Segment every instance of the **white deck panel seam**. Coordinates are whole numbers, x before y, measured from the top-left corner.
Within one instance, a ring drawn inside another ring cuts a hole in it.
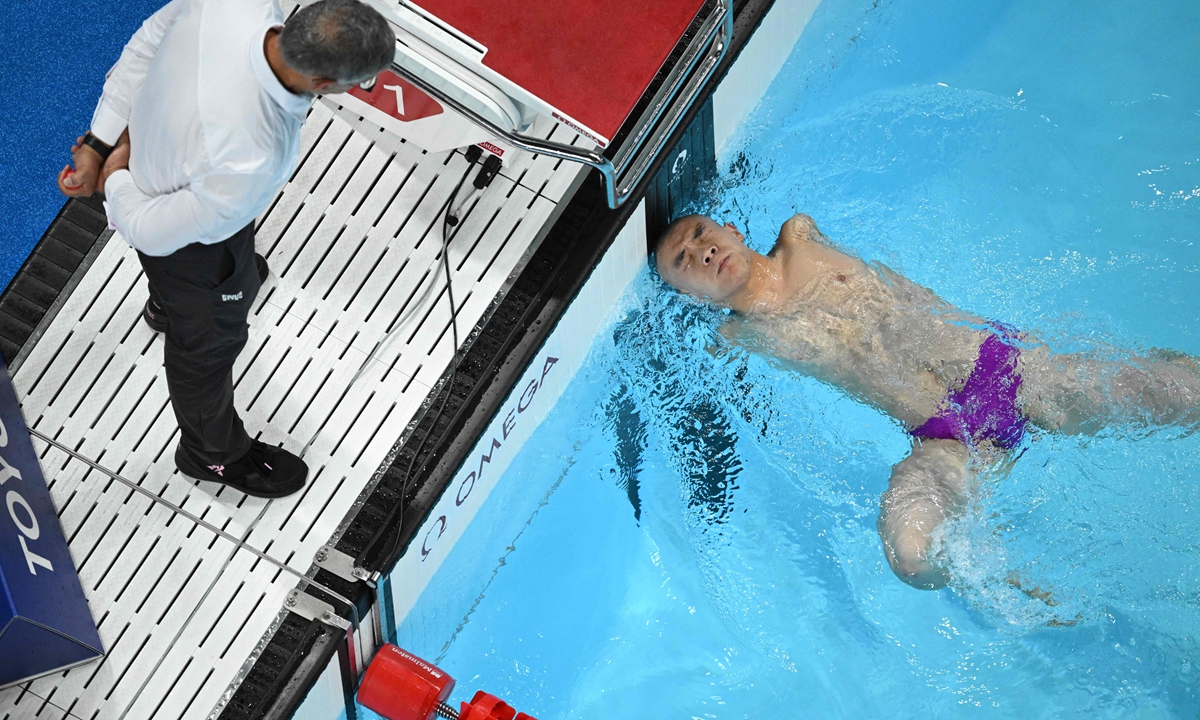
[[[49,699],[41,696],[31,691],[13,694],[12,703],[6,706],[0,705],[0,711],[5,712],[1,720],[16,720],[26,718],[36,718],[40,720],[87,720],[69,712],[69,710],[60,706]],[[20,712],[13,711],[14,706],[23,704]],[[3,692],[8,693],[14,690],[11,688]]]

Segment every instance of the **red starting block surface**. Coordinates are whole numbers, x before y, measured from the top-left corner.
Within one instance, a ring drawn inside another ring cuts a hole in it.
[[[416,4],[489,49],[482,63],[607,138],[613,138],[702,7],[705,0],[633,0],[618,3],[603,0],[418,0]]]

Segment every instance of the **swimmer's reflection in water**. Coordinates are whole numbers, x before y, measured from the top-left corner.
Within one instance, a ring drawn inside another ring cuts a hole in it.
[[[905,424],[913,438],[912,454],[896,465],[881,503],[878,527],[888,564],[900,579],[918,589],[938,589],[950,582],[948,563],[934,552],[933,531],[965,507],[972,476],[980,464],[1001,459],[1020,442],[1028,425],[1063,434],[1092,434],[1110,425],[1192,425],[1200,421],[1200,359],[1170,351],[1116,362],[1080,354],[1055,354],[1033,335],[959,311],[928,290],[887,269],[869,265],[834,248],[808,215],[797,215],[785,223],[771,252],[765,256],[746,247],[743,235],[732,224],[720,225],[704,215],[676,219],[656,242],[655,265],[663,280],[680,292],[735,312],[719,331],[730,342],[766,356],[786,368],[829,382]]]
[[[689,509],[697,513],[699,518],[708,525],[725,523],[731,509],[730,498],[743,465],[736,451],[738,436],[722,405],[709,398],[688,397],[679,412],[684,419],[672,440],[676,456],[686,477]],[[641,519],[641,503],[639,478],[647,445],[647,426],[627,386],[622,383],[605,405],[606,427],[614,443],[616,481],[626,492],[633,508],[635,520]]]

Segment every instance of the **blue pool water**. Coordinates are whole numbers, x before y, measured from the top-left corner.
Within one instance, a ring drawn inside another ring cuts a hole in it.
[[[4,22],[0,23],[0,76],[6,81],[0,110],[0,194],[0,289],[6,287],[64,202],[55,185],[56,174],[69,160],[69,150],[75,138],[87,129],[107,71],[141,22],[161,6],[164,0],[123,0],[117,3],[92,0],[5,0]]]
[[[634,285],[568,392],[516,459],[481,512],[397,633],[400,645],[439,664],[459,680],[459,700],[482,688],[541,718],[1197,718],[1200,693],[1200,438],[1183,430],[1110,429],[1092,438],[1035,433],[1009,471],[988,475],[967,513],[945,532],[957,576],[951,589],[923,593],[898,582],[884,561],[874,523],[891,468],[910,449],[904,427],[826,385],[776,369],[756,356],[709,354],[716,314],[666,291],[647,271]],[[748,229],[751,245],[765,252],[782,222],[797,210],[811,214],[831,238],[865,259],[884,263],[969,311],[1035,331],[1059,350],[1114,354],[1166,347],[1200,356],[1200,163],[1199,4],[1183,3],[824,0],[768,96],[746,125],[705,210]],[[1054,597],[1054,606],[1014,589],[1013,577]]]

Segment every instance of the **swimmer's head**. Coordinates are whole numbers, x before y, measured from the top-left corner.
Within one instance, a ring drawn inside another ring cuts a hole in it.
[[[658,239],[655,248],[655,263],[660,276],[671,286],[682,293],[721,305],[728,305],[730,300],[746,287],[752,276],[754,251],[745,246],[745,237],[731,222],[721,226],[709,217],[691,214],[673,221]]]

